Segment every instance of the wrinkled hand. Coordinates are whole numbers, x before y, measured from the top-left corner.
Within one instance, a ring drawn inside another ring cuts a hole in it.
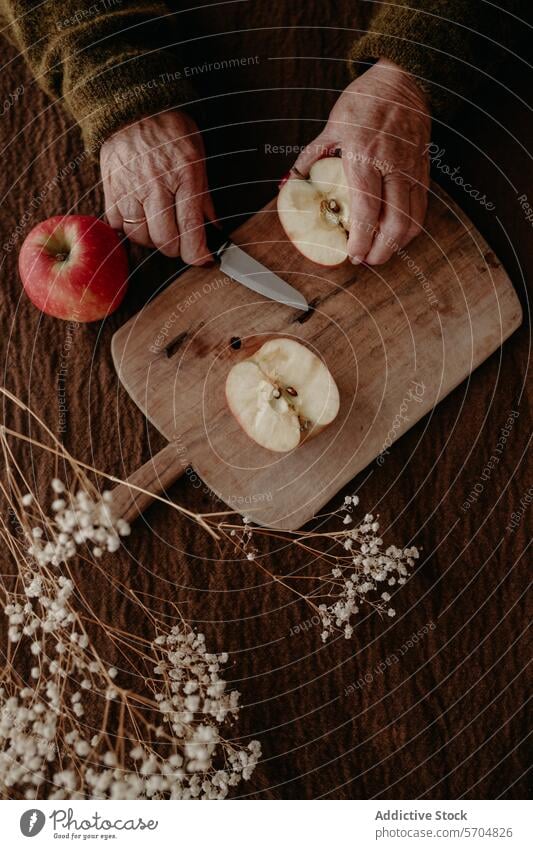
[[[202,264],[210,259],[205,237],[204,220],[216,218],[207,183],[203,142],[196,123],[183,112],[173,111],[140,120],[123,128],[104,142],[100,154],[100,161],[107,219],[113,228],[123,230],[130,240],[143,245],[157,248],[167,256],[180,257],[189,264]],[[127,219],[136,223],[127,223]]]
[[[427,151],[430,135],[431,119],[424,95],[411,76],[389,60],[381,59],[345,89],[332,109],[325,129],[298,157],[294,167],[306,177],[314,161],[340,150],[350,190],[350,227],[348,250],[351,261],[357,263],[363,261],[372,265],[382,264],[420,232],[425,217],[429,179],[429,159]]]

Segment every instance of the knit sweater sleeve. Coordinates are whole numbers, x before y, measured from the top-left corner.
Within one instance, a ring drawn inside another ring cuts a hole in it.
[[[95,154],[105,139],[122,126],[144,116],[185,104],[195,96],[182,76],[183,69],[172,47],[178,40],[172,15],[164,2],[141,0],[96,0],[90,5],[71,0],[0,0],[0,22],[3,34],[14,43],[26,60],[37,82],[53,97],[64,105],[80,126],[87,149]]]
[[[498,65],[507,57],[520,50],[520,44],[524,38],[531,40],[531,0],[420,0],[389,0],[375,4],[378,8],[367,33],[353,45],[348,59],[353,76],[365,70],[369,63],[382,57],[387,58],[412,74],[428,97],[434,114],[442,118],[447,116],[460,102],[460,98],[469,98],[476,86],[496,73]]]

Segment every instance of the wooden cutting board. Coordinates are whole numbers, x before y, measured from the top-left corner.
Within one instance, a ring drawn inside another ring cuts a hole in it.
[[[193,470],[223,502],[262,525],[293,530],[307,522],[352,478],[392,444],[485,360],[522,322],[521,306],[503,267],[464,213],[440,188],[433,184],[425,232],[383,267],[355,267],[348,263],[334,270],[316,266],[301,256],[287,239],[278,220],[274,200],[233,233],[235,242],[304,294],[313,309],[305,314],[259,296],[221,274],[220,269],[190,268],[113,335],[112,354],[119,377],[138,406],[170,444],[129,479],[133,484],[159,494],[186,470],[192,480]],[[340,390],[340,415],[330,427],[289,454],[275,454],[257,445],[244,434],[226,406],[224,387],[229,368],[262,342],[275,335],[290,337],[305,343],[324,359]],[[143,510],[152,498],[122,486],[116,490],[117,501],[128,518]]]

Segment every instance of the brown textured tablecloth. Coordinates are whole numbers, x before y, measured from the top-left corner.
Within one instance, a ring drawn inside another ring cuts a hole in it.
[[[219,550],[199,529],[163,507],[154,506],[136,526],[125,551],[107,560],[105,566],[163,612],[166,598],[177,601],[194,626],[204,631],[212,648],[231,652],[230,680],[241,691],[243,708],[235,734],[261,739],[265,758],[242,792],[265,798],[522,798],[526,792],[527,551],[532,507],[521,508],[530,486],[526,451],[531,425],[525,386],[530,342],[526,283],[532,272],[532,229],[518,198],[525,192],[532,203],[531,120],[527,100],[532,88],[517,60],[501,72],[501,82],[480,93],[478,105],[464,109],[450,127],[436,126],[433,135],[445,151],[444,160],[497,206],[489,212],[436,168],[435,175],[470,215],[510,273],[525,308],[525,325],[463,385],[395,445],[382,468],[376,467],[362,492],[363,507],[379,514],[393,542],[415,542],[424,549],[417,570],[396,599],[397,618],[384,621],[374,614],[360,617],[353,640],[337,639],[323,647],[317,625],[295,634],[295,626],[310,619],[309,610],[247,563],[234,562],[230,548]],[[72,327],[40,314],[21,293],[15,260],[24,236],[37,221],[59,213],[101,214],[102,198],[97,165],[83,156],[78,131],[32,82],[20,57],[2,42],[1,96],[10,101],[1,118],[0,216],[2,253],[0,306],[3,382],[42,414],[76,457],[113,474],[127,475],[164,444],[119,386],[110,358],[111,335],[175,269],[173,262],[140,250],[131,250],[133,277],[129,294],[119,311],[103,325]],[[274,152],[267,146],[303,144],[315,135],[348,78],[343,58],[364,19],[356,20],[352,3],[289,4],[275,0],[246,8],[236,3],[189,14],[186,31],[195,40],[185,61],[204,100],[204,129],[215,201],[221,215],[248,216],[268,200],[295,157]],[[86,579],[86,590],[101,616],[129,627],[135,614],[130,604],[107,583]],[[217,509],[217,502],[182,479],[169,494],[194,510]],[[41,485],[53,475],[51,459],[39,451],[24,455],[28,471]],[[483,478],[484,469],[512,411],[518,411],[498,465]],[[277,571],[291,570],[306,561],[273,546],[268,565]],[[201,68],[229,57],[249,59],[236,68]],[[403,651],[412,634],[432,622],[435,626],[416,645]],[[461,508],[474,486],[483,483],[482,490],[466,512]],[[402,657],[383,670],[379,663],[395,654]],[[523,513],[515,529],[505,530],[516,512]],[[27,430],[23,415],[9,419]]]

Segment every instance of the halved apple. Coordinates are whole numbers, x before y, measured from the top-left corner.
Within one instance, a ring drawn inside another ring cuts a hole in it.
[[[299,342],[286,338],[276,338],[265,342],[253,356],[236,364],[229,372],[226,382],[226,398],[231,411],[247,435],[261,446],[275,452],[286,452],[296,448],[303,439],[316,434],[336,418],[339,408],[339,393],[335,382],[327,367],[319,357]]]
[[[349,225],[349,193],[341,157],[328,157],[319,160],[312,165],[308,179],[292,177],[285,181],[278,194],[277,208],[280,221],[288,237],[305,257],[318,264],[325,266],[338,266],[346,260]]]

